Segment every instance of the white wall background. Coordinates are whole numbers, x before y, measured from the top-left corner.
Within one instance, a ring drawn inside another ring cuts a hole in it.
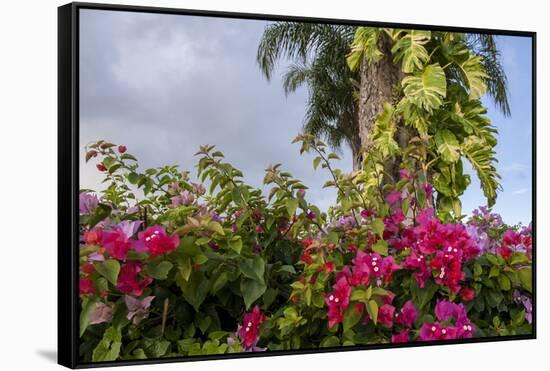
[[[56,339],[56,159],[57,7],[64,2],[56,0],[3,1],[0,16],[0,296],[0,368],[4,370],[38,370],[60,369],[55,363]],[[119,1],[130,4],[336,18],[411,23],[527,30],[538,31],[538,199],[538,340],[532,341],[493,343],[278,357],[148,366],[158,370],[197,370],[211,368],[245,371],[250,370],[313,369],[317,370],[350,369],[462,370],[466,368],[506,370],[521,370],[536,369],[548,356],[550,345],[549,294],[547,288],[550,278],[550,255],[546,251],[550,236],[546,211],[550,209],[550,198],[545,191],[550,179],[545,166],[550,159],[550,131],[544,124],[550,110],[542,103],[547,102],[550,81],[546,68],[550,59],[550,28],[543,2],[531,0],[499,1],[459,0],[447,4],[439,0],[415,2],[405,0],[381,1],[319,1],[273,0],[269,1],[223,0],[142,1]]]

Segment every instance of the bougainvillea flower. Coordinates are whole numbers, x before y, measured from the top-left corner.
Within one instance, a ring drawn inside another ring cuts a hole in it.
[[[107,252],[114,258],[120,260],[126,260],[126,255],[131,246],[130,241],[125,233],[118,229],[108,231],[104,231],[102,238],[102,244]]]
[[[175,208],[179,206],[185,206],[189,205],[193,203],[195,199],[194,195],[190,192],[186,190],[179,195],[173,196],[171,199],[171,205],[174,209]]]
[[[403,325],[407,327],[411,327],[416,320],[418,316],[418,312],[417,312],[416,308],[411,300],[410,300],[405,303],[400,311],[395,314],[395,322]]]
[[[453,320],[458,321],[467,318],[466,310],[463,304],[457,304],[447,300],[442,300],[438,299],[435,306],[434,312],[436,316],[439,321],[446,321]]]
[[[98,227],[91,229],[84,232],[84,236],[83,236],[85,244],[88,245],[93,245],[100,246],[102,242],[102,235],[103,229],[99,227]]]
[[[410,339],[410,330],[406,329],[398,333],[394,334],[392,334],[392,338],[391,339],[392,343],[404,343],[409,341]]]
[[[114,226],[114,229],[117,229],[124,233],[128,239],[135,235],[135,234],[138,230],[140,226],[143,222],[141,221],[131,221],[125,220]]]
[[[419,340],[424,341],[443,340],[456,339],[456,328],[449,326],[443,326],[437,322],[432,323],[424,323],[421,328],[419,332]]]
[[[353,261],[353,274],[350,282],[353,286],[360,285],[368,285],[371,281],[371,277],[379,286],[382,282],[387,283],[391,281],[392,275],[396,270],[400,269],[400,266],[396,264],[394,258],[390,256],[384,258],[377,253],[366,253],[361,250],[358,250],[356,256]]]
[[[474,289],[469,287],[464,287],[466,288],[462,288],[460,292],[461,299],[466,302],[471,301],[475,298],[476,293]]]
[[[409,174],[407,170],[405,169],[400,169],[399,174],[400,178],[403,179],[411,180],[412,178]]]
[[[103,172],[107,171],[107,170],[106,166],[102,163],[98,163],[97,165],[96,163],[96,167],[99,171]]]
[[[391,206],[393,206],[402,200],[402,192],[398,191],[392,191],[387,194],[385,198],[386,202]]]
[[[253,310],[245,314],[243,318],[243,323],[238,331],[238,335],[242,342],[245,348],[255,346],[259,337],[259,333],[260,327],[266,317],[261,311],[257,304],[253,309]]]
[[[95,289],[92,278],[80,278],[79,283],[79,291],[80,295],[87,295],[95,293]]]
[[[392,305],[388,304],[384,304],[379,308],[378,315],[378,323],[383,325],[387,327],[391,327],[393,326],[393,322],[395,311],[395,307]]]
[[[146,252],[153,256],[159,256],[174,251],[179,245],[180,240],[178,235],[168,236],[164,229],[158,225],[149,227],[144,231],[138,233],[138,240],[134,242],[133,248],[139,252]]]
[[[85,192],[81,192],[79,195],[79,210],[80,214],[90,214],[94,212],[97,207],[99,203],[99,200],[96,194],[89,193]]]
[[[328,321],[328,327],[330,328],[339,323],[343,321],[343,316],[346,309],[349,304],[349,299],[351,291],[351,288],[346,277],[342,275],[333,287],[334,291],[325,295],[325,301],[328,307],[327,313]]]
[[[90,324],[95,325],[93,324],[109,323],[113,320],[113,303],[108,303],[106,304],[102,302],[97,302],[93,311],[90,315],[89,320],[90,320]]]
[[[132,261],[122,265],[118,278],[117,282],[116,287],[121,293],[127,294],[131,294],[136,296],[140,296],[145,288],[152,282],[152,277],[144,277],[140,279],[139,275],[142,270],[142,264],[136,261]]]
[[[132,321],[132,323],[137,324],[149,316],[149,310],[151,303],[155,296],[148,296],[140,300],[134,297],[125,294],[124,300],[128,311],[127,315],[127,319]]]
[[[121,154],[126,152],[127,151],[127,147],[123,145],[119,145],[118,148],[118,152],[121,153]]]

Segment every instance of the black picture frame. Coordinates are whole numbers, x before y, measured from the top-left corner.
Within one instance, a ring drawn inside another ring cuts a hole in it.
[[[137,6],[74,2],[58,7],[58,302],[58,363],[69,368],[83,368],[194,361],[332,352],[456,344],[536,339],[537,298],[536,233],[536,140],[537,101],[536,66],[536,32],[414,24],[274,15]],[[81,9],[153,13],[276,21],[290,21],[414,29],[423,29],[437,31],[443,30],[467,33],[496,34],[501,35],[530,37],[532,42],[532,132],[533,144],[531,153],[532,165],[533,286],[533,334],[453,340],[442,342],[432,341],[416,343],[386,344],[286,351],[278,351],[153,359],[125,361],[87,363],[78,363],[79,343],[78,261],[79,236],[78,231],[79,157],[79,13]]]

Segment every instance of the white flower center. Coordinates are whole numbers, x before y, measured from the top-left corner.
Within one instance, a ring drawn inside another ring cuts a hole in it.
[[[336,303],[340,302],[339,301],[339,298],[335,298],[334,301]]]
[[[334,296],[332,295],[329,296],[329,301],[333,301],[334,300]]]
[[[379,268],[378,267],[374,267],[374,271],[377,272],[379,271]]]
[[[434,332],[436,331],[436,327],[434,326],[433,325],[431,329],[433,333]]]

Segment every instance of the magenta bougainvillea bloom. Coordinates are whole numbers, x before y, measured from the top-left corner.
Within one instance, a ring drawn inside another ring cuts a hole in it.
[[[131,246],[131,243],[126,234],[120,230],[116,229],[117,230],[105,231],[103,232],[102,243],[108,253],[114,258],[120,260],[126,260],[126,255]]]
[[[412,327],[412,326],[418,317],[418,314],[416,308],[411,300],[408,300],[403,306],[400,311],[395,314],[395,322],[407,327]]]
[[[389,304],[384,304],[379,308],[378,315],[378,323],[383,325],[387,327],[392,327],[393,325],[393,321],[395,312],[395,308],[393,305]]]
[[[387,283],[391,281],[393,272],[399,270],[400,266],[396,264],[394,258],[390,256],[384,258],[377,253],[366,253],[359,249],[353,262],[353,274],[350,281],[351,285],[355,286],[358,285],[368,285],[372,281],[379,285],[382,283]]]
[[[387,194],[385,198],[386,202],[391,206],[393,206],[402,200],[402,192],[398,191],[392,191]]]
[[[432,323],[424,323],[420,329],[419,334],[419,340],[424,341],[443,340],[456,339],[456,328],[449,326],[444,326],[437,322]]]
[[[404,343],[410,341],[410,330],[406,329],[399,332],[400,333],[393,334],[391,339],[392,343]]]
[[[87,295],[95,293],[95,289],[92,278],[80,278],[79,283],[79,291],[80,295]]]
[[[245,348],[247,348],[255,346],[259,338],[259,333],[260,327],[266,317],[261,311],[257,304],[253,309],[253,310],[245,314],[243,318],[243,322],[238,331],[238,335],[241,341]]]
[[[122,265],[118,278],[117,282],[116,287],[119,291],[125,294],[131,294],[136,296],[140,296],[145,288],[152,282],[152,278],[147,276],[140,279],[139,275],[142,270],[142,264],[136,261],[132,261]]]
[[[459,339],[472,337],[476,329],[467,316],[466,309],[462,303],[457,304],[447,300],[439,300],[438,298],[434,311],[436,317],[439,322],[428,323],[424,323],[419,332],[419,337],[420,341]]]
[[[328,327],[330,328],[339,323],[343,321],[343,316],[346,309],[349,304],[349,300],[351,291],[351,288],[346,277],[342,275],[333,287],[334,291],[325,295],[325,301],[328,307],[327,313],[328,321]]]
[[[138,233],[138,240],[134,242],[134,249],[139,252],[146,252],[153,256],[159,256],[174,251],[178,246],[180,241],[178,235],[168,236],[164,229],[159,224],[146,229],[145,231]]]
[[[403,179],[411,180],[412,178],[409,174],[409,172],[405,169],[400,169],[399,174],[400,178]]]

